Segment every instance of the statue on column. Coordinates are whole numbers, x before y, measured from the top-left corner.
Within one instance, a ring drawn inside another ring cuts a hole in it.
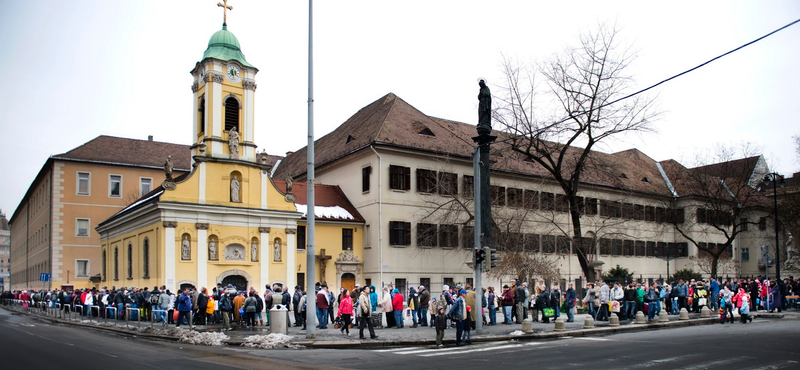
[[[491,102],[491,94],[489,89],[485,82],[482,78],[479,82],[480,89],[478,97],[479,103],[478,113],[479,117],[477,129],[479,135],[487,135],[491,133],[491,109],[492,111]]]
[[[239,159],[239,134],[235,126],[230,129],[229,134],[229,146],[230,154],[231,158],[235,159]]]

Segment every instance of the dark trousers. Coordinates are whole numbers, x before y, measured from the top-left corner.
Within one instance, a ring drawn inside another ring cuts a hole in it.
[[[346,332],[348,335],[351,322],[351,315],[349,314],[342,314],[341,316],[343,321],[343,325],[341,329],[342,332]]]
[[[396,322],[393,311],[391,312],[387,312],[385,313],[387,322],[387,328],[393,327],[396,326]]]
[[[189,321],[189,323],[191,327],[190,316],[190,312],[192,311],[178,311],[178,316],[176,322],[176,328],[177,326],[178,328],[185,317],[188,323]]]
[[[301,326],[302,324],[301,314],[297,306],[294,306],[294,311],[293,309],[295,322],[294,326]]]
[[[370,334],[370,338],[376,338],[375,331],[374,333],[374,328],[370,319],[369,315],[365,316],[361,316],[361,318],[359,326],[359,336],[360,338],[364,338],[364,329],[365,325],[367,326]],[[349,318],[348,320],[348,325],[349,323]]]
[[[248,326],[255,327],[256,325],[255,321],[255,317],[256,313],[254,312],[246,312],[246,321]]]
[[[683,308],[687,308],[687,312],[689,309],[687,303],[687,297],[678,297],[678,310],[682,309]]]
[[[454,320],[456,324],[456,344],[459,345],[463,342],[463,334],[465,327],[466,320]]]

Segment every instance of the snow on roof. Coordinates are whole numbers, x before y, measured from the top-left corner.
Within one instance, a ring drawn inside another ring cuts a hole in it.
[[[315,218],[342,219],[353,220],[355,219],[352,214],[345,209],[339,206],[315,206],[314,209],[315,214]],[[302,213],[303,217],[307,217],[307,204],[295,204],[297,211]]]

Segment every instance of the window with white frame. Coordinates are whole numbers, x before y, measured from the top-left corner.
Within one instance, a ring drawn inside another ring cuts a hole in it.
[[[77,172],[77,195],[90,195],[90,172]]]
[[[89,260],[76,260],[76,265],[75,269],[76,273],[76,277],[87,277],[89,274]]]
[[[109,197],[120,197],[122,191],[121,187],[122,187],[122,175],[109,175]]]
[[[152,178],[140,178],[140,196],[144,196],[144,195],[149,193],[152,189]]]
[[[89,219],[81,218],[80,218],[76,220],[76,236],[80,236],[87,237],[89,236]]]

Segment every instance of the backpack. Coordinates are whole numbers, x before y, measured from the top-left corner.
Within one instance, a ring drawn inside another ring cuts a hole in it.
[[[232,310],[232,305],[229,296],[225,295],[220,298],[219,305],[219,310],[224,312],[228,312]]]
[[[150,301],[151,305],[155,306],[158,305],[160,294],[151,294],[150,297]]]

